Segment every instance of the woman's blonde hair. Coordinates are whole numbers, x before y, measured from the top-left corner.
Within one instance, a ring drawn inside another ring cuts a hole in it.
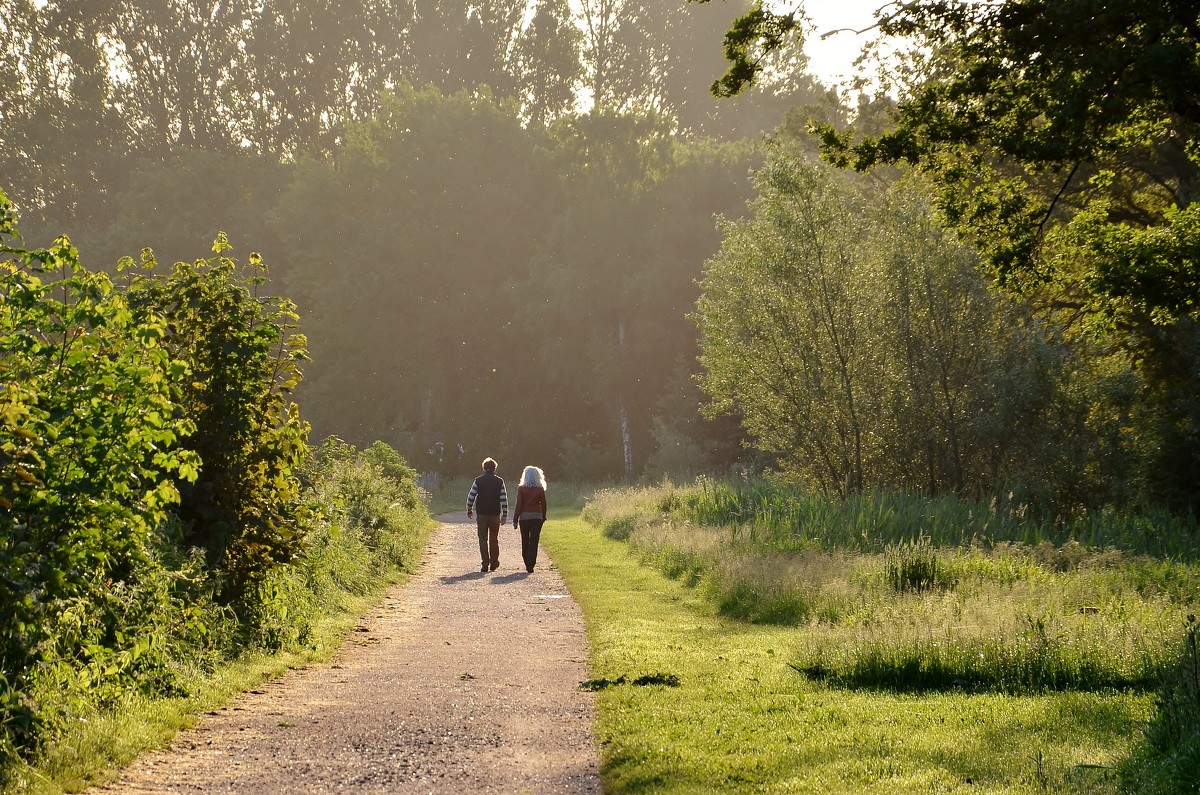
[[[540,468],[532,466],[526,466],[523,471],[520,482],[520,486],[531,487],[539,487],[544,490],[546,487],[546,482],[543,471]]]

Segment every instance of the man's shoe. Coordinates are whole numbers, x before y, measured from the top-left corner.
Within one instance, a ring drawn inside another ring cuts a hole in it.
[[[488,569],[488,564],[484,563],[484,565],[483,563],[480,570],[482,574],[488,572],[489,568]]]
[[[494,571],[498,569],[499,564],[498,563],[495,563],[491,564],[491,571]]]

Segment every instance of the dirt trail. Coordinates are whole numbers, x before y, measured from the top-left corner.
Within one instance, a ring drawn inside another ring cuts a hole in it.
[[[480,574],[474,523],[462,513],[443,516],[418,575],[390,592],[379,608],[369,612],[331,663],[294,671],[201,718],[197,728],[180,733],[168,750],[143,754],[105,792],[136,793],[566,793],[599,793],[598,764],[591,731],[592,695],[577,687],[586,677],[586,645],[581,614],[543,550],[535,573],[527,575],[520,558],[520,539],[511,525],[501,530],[501,566],[497,572]]]

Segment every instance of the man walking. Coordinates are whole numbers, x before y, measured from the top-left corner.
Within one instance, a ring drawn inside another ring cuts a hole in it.
[[[484,472],[474,480],[467,498],[467,515],[470,520],[475,514],[475,509],[478,508],[477,527],[481,561],[481,572],[494,571],[499,567],[499,528],[507,521],[508,507],[504,481],[495,474],[497,466],[496,461],[489,457],[482,462]]]

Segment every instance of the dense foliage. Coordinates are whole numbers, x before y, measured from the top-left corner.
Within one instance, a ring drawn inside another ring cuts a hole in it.
[[[1127,370],[1127,376],[1093,394],[1089,412],[1096,420],[1127,412],[1132,419],[1119,446],[1129,464],[1116,497],[1171,505],[1176,511],[1194,511],[1200,477],[1197,436],[1200,421],[1196,255],[1193,201],[1200,162],[1196,155],[1198,6],[1193,2],[1165,3],[1021,0],[986,3],[920,0],[879,8],[876,27],[886,37],[915,46],[907,59],[897,60],[883,77],[900,96],[888,123],[860,118],[851,129],[818,120],[809,123],[821,140],[824,158],[837,165],[887,175],[892,165],[913,166],[928,177],[940,221],[973,242],[993,283],[1014,292],[1049,324],[1069,335],[1094,334],[1093,372]],[[735,95],[768,74],[766,57],[791,49],[802,11],[777,12],[760,5],[737,21],[725,38],[730,70],[715,91]],[[1116,396],[1127,390],[1137,393],[1135,404]]]
[[[782,140],[755,179],[758,194],[745,220],[725,222],[722,248],[706,267],[695,317],[701,332],[703,387],[712,399],[709,410],[739,415],[756,448],[769,453],[796,479],[828,492],[850,495],[877,487],[979,496],[1008,493],[1046,515],[1063,516],[1130,498],[1134,490],[1126,440],[1115,420],[1133,414],[1135,375],[1128,361],[1056,326],[1052,316],[989,291],[972,252],[942,228],[922,183],[912,177],[885,183],[849,178],[811,160]]]
[[[820,128],[826,154],[834,163],[863,170],[882,164],[906,162],[929,174],[945,219],[975,242],[996,282],[1054,304],[1084,320],[1133,357],[1142,384],[1145,491],[1182,509],[1195,508],[1200,474],[1200,399],[1197,318],[1200,277],[1195,199],[1200,167],[1196,138],[1200,125],[1197,85],[1200,6],[1193,2],[1166,3],[1009,0],[1002,3],[919,2],[905,5],[880,19],[883,32],[915,39],[932,53],[929,68],[897,106],[894,129],[858,140],[827,125]]]
[[[227,598],[234,601],[249,590],[275,565],[289,562],[299,548],[305,510],[296,471],[306,458],[308,427],[287,397],[300,382],[299,362],[306,357],[304,336],[290,332],[298,318],[290,301],[257,296],[265,270],[259,254],[250,254],[247,277],[228,253],[232,247],[223,233],[213,246],[215,257],[190,263],[177,263],[170,274],[157,274],[153,252],[145,250],[128,286],[127,296],[135,317],[161,317],[165,332],[160,344],[188,366],[188,377],[174,381],[172,395],[193,431],[186,445],[203,463],[198,476],[180,485],[179,517],[185,545],[204,548],[211,566],[219,567],[229,579]],[[133,260],[125,259],[119,267],[134,269]]]
[[[677,121],[681,130],[725,138],[756,137],[775,126],[789,105],[823,91],[801,71],[802,57],[778,64],[772,93],[719,104],[693,76],[716,74],[722,67],[718,48],[729,12],[690,13],[684,5],[643,0],[593,0],[577,4],[559,0],[348,0],[334,4],[208,0],[204,2],[119,0],[88,7],[61,0],[13,0],[0,5],[0,68],[12,78],[0,87],[0,170],[25,218],[53,228],[71,228],[121,211],[110,191],[132,180],[131,164],[159,162],[188,150],[259,156],[274,163],[330,154],[348,140],[350,126],[373,118],[387,88],[406,84],[445,92],[486,93],[513,103],[513,113],[537,126],[575,115],[582,91],[607,110],[653,110]]]
[[[547,129],[523,125],[509,106],[491,98],[403,88],[384,98],[377,119],[354,128],[350,142],[330,161],[298,165],[282,193],[253,208],[278,240],[275,258],[287,264],[274,272],[307,311],[305,323],[314,358],[299,398],[315,428],[361,444],[384,438],[420,469],[451,475],[473,472],[486,454],[508,467],[539,460],[571,478],[589,479],[624,475],[626,450],[635,476],[645,471],[663,436],[703,440],[695,410],[700,398],[688,380],[695,369],[695,331],[685,317],[696,296],[694,278],[719,241],[712,213],[736,214],[744,197],[742,177],[755,160],[750,146],[679,141],[659,116],[597,112]],[[318,227],[312,223],[313,197],[339,210]],[[528,412],[537,413],[536,429],[529,428]],[[155,199],[143,193],[131,203]]]
[[[146,638],[122,625],[126,606],[114,590],[143,588],[157,539],[179,497],[174,480],[195,481],[200,461],[185,441],[196,429],[173,398],[171,384],[188,376],[188,366],[160,345],[166,329],[161,318],[149,312],[138,315],[105,275],[85,270],[69,240],[60,237],[50,249],[28,250],[15,246],[16,231],[10,204],[0,192],[0,251],[9,258],[0,263],[0,423],[0,686],[4,689],[3,748],[32,743],[40,717],[36,706],[19,698],[36,663],[55,653],[68,655],[98,681],[107,670],[122,670],[133,683],[155,675]],[[134,604],[142,620],[154,615],[154,603]]]
[[[294,315],[288,303],[256,296],[255,254],[249,276],[228,254],[229,243],[219,236],[213,258],[177,264],[169,275],[156,273],[151,251],[123,285],[84,267],[70,241],[61,237],[48,249],[26,249],[19,241],[10,204],[0,195],[0,450],[0,782],[67,727],[96,710],[110,709],[134,695],[177,694],[216,663],[255,648],[303,643],[336,593],[367,591],[412,555],[425,514],[413,471],[394,450],[379,444],[361,453],[343,444],[326,447],[313,464],[305,424],[285,396],[297,385],[304,341],[288,334]]]

